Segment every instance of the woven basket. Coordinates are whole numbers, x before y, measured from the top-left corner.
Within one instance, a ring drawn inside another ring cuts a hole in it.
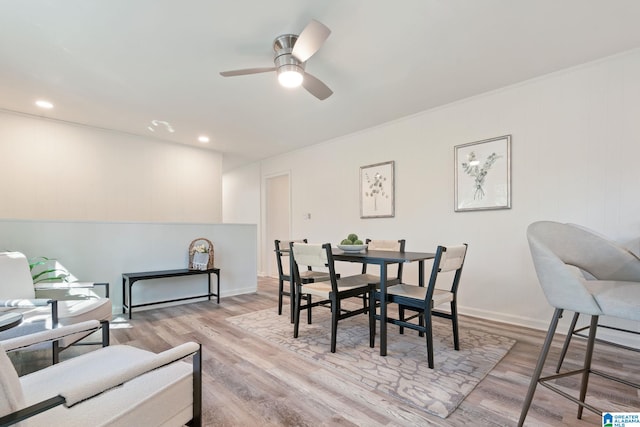
[[[210,269],[214,267],[214,247],[212,242],[205,238],[197,238],[190,243],[189,250],[189,269],[202,270]],[[202,246],[207,249],[208,253],[197,252],[195,247]]]

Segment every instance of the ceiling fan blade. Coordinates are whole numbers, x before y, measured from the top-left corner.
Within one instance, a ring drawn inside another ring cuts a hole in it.
[[[332,90],[325,84],[317,78],[310,74],[305,72],[303,81],[302,86],[310,93],[318,99],[323,100],[327,98],[333,94]]]
[[[243,69],[228,71],[220,72],[220,76],[227,77],[245,75],[261,73],[276,71],[276,67],[264,67],[262,68],[255,68]]]
[[[315,20],[312,20],[303,30],[295,43],[292,51],[292,55],[301,62],[305,62],[314,54],[318,51],[330,34],[331,30],[323,24]]]

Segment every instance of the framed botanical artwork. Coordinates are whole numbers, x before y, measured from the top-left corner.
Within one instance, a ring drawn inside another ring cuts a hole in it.
[[[455,212],[479,210],[506,209],[511,208],[511,134],[475,142],[455,146]]]
[[[375,218],[394,217],[395,202],[394,173],[394,161],[387,161],[389,162],[379,163],[360,167],[360,218]]]

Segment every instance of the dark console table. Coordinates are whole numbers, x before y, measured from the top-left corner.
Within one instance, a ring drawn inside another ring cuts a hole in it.
[[[132,316],[133,307],[139,307],[152,305],[186,300],[207,297],[210,301],[212,296],[216,296],[218,305],[220,301],[220,268],[212,268],[205,270],[198,270],[184,269],[168,270],[145,272],[122,273],[122,288],[123,314],[128,311],[130,320]],[[134,305],[132,299],[132,294],[131,290],[134,283],[141,280],[147,280],[174,277],[194,275],[201,275],[206,273],[208,281],[208,293],[206,294],[174,299],[158,301],[147,303]],[[216,293],[212,293],[211,284],[211,274],[216,274],[217,280],[217,284]],[[127,296],[127,281],[128,283],[128,299]]]

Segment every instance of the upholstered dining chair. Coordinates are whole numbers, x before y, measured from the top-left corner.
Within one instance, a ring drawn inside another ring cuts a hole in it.
[[[377,251],[397,251],[404,252],[405,248],[405,239],[393,240],[374,240],[366,238],[367,250]],[[395,277],[394,277],[392,267],[387,270],[387,275],[386,286],[388,287],[402,282],[403,263],[399,263],[395,265],[396,271]],[[379,275],[368,272],[368,264],[363,262],[362,269],[362,274],[366,274],[371,285],[375,286],[378,290],[380,287],[380,279]],[[368,306],[368,294],[363,300],[363,305]],[[379,269],[379,265],[375,265],[372,267]]]
[[[400,333],[406,327],[418,331],[426,336],[428,367],[434,369],[432,322],[432,316],[447,318],[452,321],[454,349],[459,351],[459,335],[457,305],[457,294],[468,245],[463,244],[455,246],[438,246],[434,260],[429,282],[426,287],[400,283],[387,289],[386,297],[387,304],[392,303],[398,304],[399,319],[387,318],[388,322],[400,326]],[[375,332],[376,302],[382,297],[379,291],[372,291],[372,297],[370,303],[370,328]],[[450,286],[442,290],[442,283],[438,282],[439,273],[452,272],[452,281]],[[435,308],[449,302],[449,312]],[[418,313],[409,317],[405,317],[406,310]],[[418,324],[409,321],[416,319],[420,320]],[[374,339],[370,344],[374,347]],[[438,283],[439,288],[435,288]]]
[[[396,251],[404,252],[406,243],[405,239],[393,240],[378,240],[366,239],[367,249],[369,250]],[[403,263],[398,263],[395,277],[387,277],[386,285],[389,286],[402,282]],[[379,286],[380,281],[380,277],[367,271],[368,267],[368,263],[363,263],[362,270],[362,274],[366,274],[369,276],[371,283]],[[387,272],[392,275],[392,272]],[[373,267],[378,267],[377,265]]]
[[[291,278],[290,265],[290,242],[307,243],[307,239],[301,240],[291,240],[287,241],[275,240],[275,252],[279,277],[278,306],[278,315],[282,315],[283,297],[290,296],[290,315],[291,323],[294,323],[294,312],[295,290],[294,282]],[[315,281],[322,281],[330,279],[328,273],[323,271],[313,271],[310,266],[305,270],[300,272],[300,278],[303,283],[311,283]],[[284,290],[284,281],[289,282],[289,290]],[[311,323],[311,310],[308,310],[308,323]]]
[[[329,306],[331,310],[331,352],[336,353],[337,327],[338,321],[347,318],[367,312],[368,307],[350,310],[345,310],[342,306],[342,301],[348,298],[357,297],[363,298],[365,294],[369,294],[370,286],[367,275],[362,274],[338,278],[336,272],[331,248],[331,244],[310,244],[290,242],[294,279],[296,284],[294,330],[294,338],[298,337],[299,330],[300,312],[305,309],[309,310],[313,307],[320,306]],[[328,268],[329,280],[304,284],[301,279],[300,270],[304,271],[307,267]],[[302,305],[302,295],[308,295],[306,304]],[[316,296],[320,299],[312,303],[311,296]]]
[[[29,374],[19,377],[6,353],[44,341],[62,339],[68,336],[91,333],[101,326],[98,321],[86,321],[0,342],[0,426],[18,423],[25,426],[166,426],[201,425],[201,346],[191,341],[158,354],[126,345],[111,346],[83,354]],[[181,360],[192,355],[192,363]]]
[[[31,276],[29,264],[25,255],[19,252],[0,252],[0,313],[12,311],[23,313],[23,320],[19,325],[6,331],[0,332],[0,340],[6,339],[64,325],[69,325],[88,320],[95,320],[102,321],[103,328],[101,341],[102,347],[109,344],[109,323],[112,313],[112,306],[109,298],[95,297],[85,299],[67,300],[58,300],[50,298],[38,298]],[[52,342],[52,353],[53,363],[58,363],[60,352],[88,335],[79,333]]]
[[[555,310],[525,397],[518,425],[523,425],[532,402],[537,385],[540,384],[577,404],[578,408],[577,418],[581,418],[584,408],[599,414],[602,411],[585,402],[589,377],[593,374],[637,388],[640,386],[629,381],[592,368],[591,364],[599,316],[605,315],[628,320],[640,321],[640,283],[626,280],[586,280],[580,269],[595,278],[610,275],[613,270],[622,277],[633,270],[628,253],[615,245],[603,244],[602,239],[594,239],[592,234],[571,225],[548,221],[539,221],[531,224],[527,229],[527,236],[534,266],[543,292],[548,302]],[[542,371],[554,337],[558,322],[565,310],[588,315],[591,319],[584,361],[582,368],[554,375],[542,377]],[[570,395],[550,381],[574,375],[581,375],[579,394],[578,398]]]
[[[610,239],[604,235],[581,225],[568,223],[566,227],[575,228],[571,231],[575,236],[588,241],[591,246],[600,248],[597,260],[592,260],[600,265],[597,269],[592,267],[596,277],[582,270],[580,272],[586,280],[621,281],[627,281],[640,282],[640,258],[625,247]],[[585,326],[578,326],[580,312],[575,312],[572,319],[556,368],[556,373],[559,373],[573,336],[588,338],[589,325]],[[628,350],[639,351],[637,348],[604,339],[598,338],[596,333],[595,342],[603,344],[611,345]],[[634,335],[639,335],[637,331],[625,329],[598,323],[596,327]]]

